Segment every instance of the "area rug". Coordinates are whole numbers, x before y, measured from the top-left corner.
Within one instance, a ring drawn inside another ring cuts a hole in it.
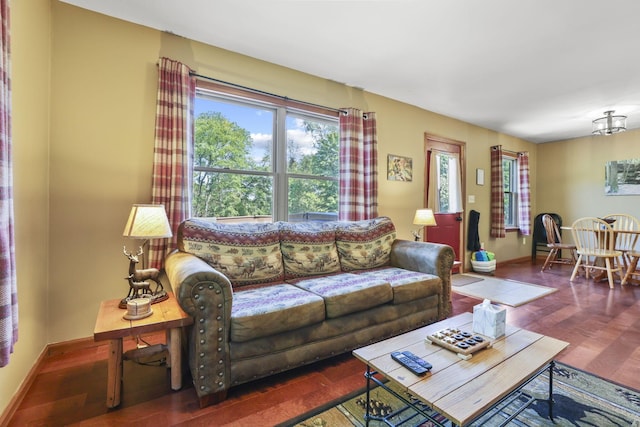
[[[453,274],[452,277],[452,286],[456,287],[459,286],[463,286],[484,280],[483,277],[476,276],[468,274]]]
[[[488,299],[495,303],[504,304],[515,307],[522,305],[557,291],[557,289],[549,287],[516,281],[507,279],[503,279],[492,277],[485,277],[483,280],[462,286],[452,286],[452,291],[459,294],[483,300]]]
[[[548,419],[548,405],[546,401],[548,390],[548,381],[547,374],[541,375],[525,387],[524,392],[537,399],[523,412],[507,425],[524,427],[567,426],[627,427],[632,426],[640,426],[640,392],[605,380],[591,374],[561,363],[557,363],[553,374],[554,422]],[[362,391],[354,395],[345,397],[342,401],[315,410],[281,425],[287,426],[310,427],[349,426],[364,427],[364,419],[366,396]],[[379,387],[372,390],[370,397],[377,413],[388,413],[404,406],[399,400],[383,389]],[[428,427],[439,425],[450,427],[451,423],[439,414],[431,411],[433,417],[438,423],[416,416],[416,411],[408,410],[393,422],[407,421],[401,425],[409,427]],[[472,424],[474,426],[496,426],[503,422],[513,409],[510,405],[499,412],[490,413]],[[370,421],[370,427],[385,425],[377,421]],[[400,392],[410,399],[410,395]]]

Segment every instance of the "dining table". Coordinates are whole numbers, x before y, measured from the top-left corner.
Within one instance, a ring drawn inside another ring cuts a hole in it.
[[[617,249],[623,252],[621,261],[617,259],[614,261],[621,264],[622,270],[620,274],[614,273],[614,279],[621,281],[630,267],[631,268],[635,269],[638,263],[638,259],[631,259],[627,253],[628,250]],[[640,236],[640,230],[618,229],[613,228],[614,241],[617,241],[617,236],[619,233]],[[605,270],[594,276],[594,281],[600,281],[608,279]],[[633,279],[628,279],[627,283],[639,285],[640,281]],[[570,231],[572,230],[572,226],[561,226],[560,229]],[[595,261],[601,265],[605,262],[600,258]],[[634,241],[634,246],[637,239],[637,237]]]

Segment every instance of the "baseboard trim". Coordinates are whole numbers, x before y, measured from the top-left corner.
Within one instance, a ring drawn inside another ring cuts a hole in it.
[[[506,265],[516,263],[520,263],[530,261],[530,257],[526,256],[524,257],[516,258],[503,261],[502,262],[498,261],[496,263],[496,268]]]
[[[82,338],[73,340],[49,344],[48,344],[46,348],[47,352],[47,357],[49,357],[74,351],[84,349],[95,347],[102,345],[104,345],[104,342],[97,342],[91,337]]]
[[[531,258],[527,256],[507,260],[502,262],[498,261],[496,263],[496,269],[500,267],[500,266],[504,266],[509,264],[527,262],[531,262]],[[465,273],[467,272],[472,273],[474,272],[472,268],[467,269],[463,269],[464,265],[460,265],[459,268],[460,268],[459,272],[461,273]],[[542,258],[540,259],[545,259],[546,256]],[[471,267],[470,264],[469,267]]]
[[[5,409],[0,416],[0,427],[4,427],[8,426],[10,421],[24,399],[27,393],[31,387],[42,367],[45,360],[49,357],[81,349],[94,347],[105,343],[96,343],[92,337],[87,337],[63,342],[48,344],[44,347],[38,358],[29,371],[25,378]]]
[[[3,412],[0,416],[0,426],[5,427],[9,425],[9,422],[17,410],[33,383],[47,355],[47,350],[48,346],[45,346],[34,364],[29,371],[27,375]]]

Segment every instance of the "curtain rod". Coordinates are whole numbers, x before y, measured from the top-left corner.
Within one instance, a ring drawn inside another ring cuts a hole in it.
[[[503,148],[502,152],[507,154],[514,155],[518,155],[518,156],[523,154],[526,152],[517,152],[509,150],[504,150]],[[492,150],[496,150],[496,149],[501,146],[497,145],[491,147]]]
[[[278,98],[285,101],[290,101],[312,107],[320,108],[339,113],[347,114],[346,110],[323,106],[321,105],[289,98],[285,96],[275,94],[241,85],[217,79],[212,77],[201,75],[191,70],[189,73],[192,77],[193,76],[218,83],[237,88],[253,92],[254,93],[273,97]]]

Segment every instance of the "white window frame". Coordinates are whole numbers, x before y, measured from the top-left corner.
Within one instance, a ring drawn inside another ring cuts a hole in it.
[[[519,198],[518,189],[518,166],[517,157],[509,155],[503,155],[502,159],[503,163],[503,183],[505,179],[504,175],[508,172],[510,180],[509,187],[511,191],[504,191],[504,197],[509,199],[509,204],[505,203],[505,210],[504,214],[505,218],[505,228],[518,228],[518,196]],[[509,217],[512,221],[508,221]],[[508,164],[508,169],[506,164]]]
[[[290,178],[306,178],[326,180],[338,182],[340,178],[287,172],[287,148],[286,119],[288,114],[301,115],[315,121],[335,122],[338,127],[338,111],[314,105],[288,99],[257,91],[252,91],[198,79],[196,86],[196,97],[212,99],[219,102],[230,102],[273,111],[275,117],[274,121],[272,155],[272,171],[253,171],[195,167],[193,172],[200,171],[273,177],[272,210],[272,221],[288,221],[288,183]]]

